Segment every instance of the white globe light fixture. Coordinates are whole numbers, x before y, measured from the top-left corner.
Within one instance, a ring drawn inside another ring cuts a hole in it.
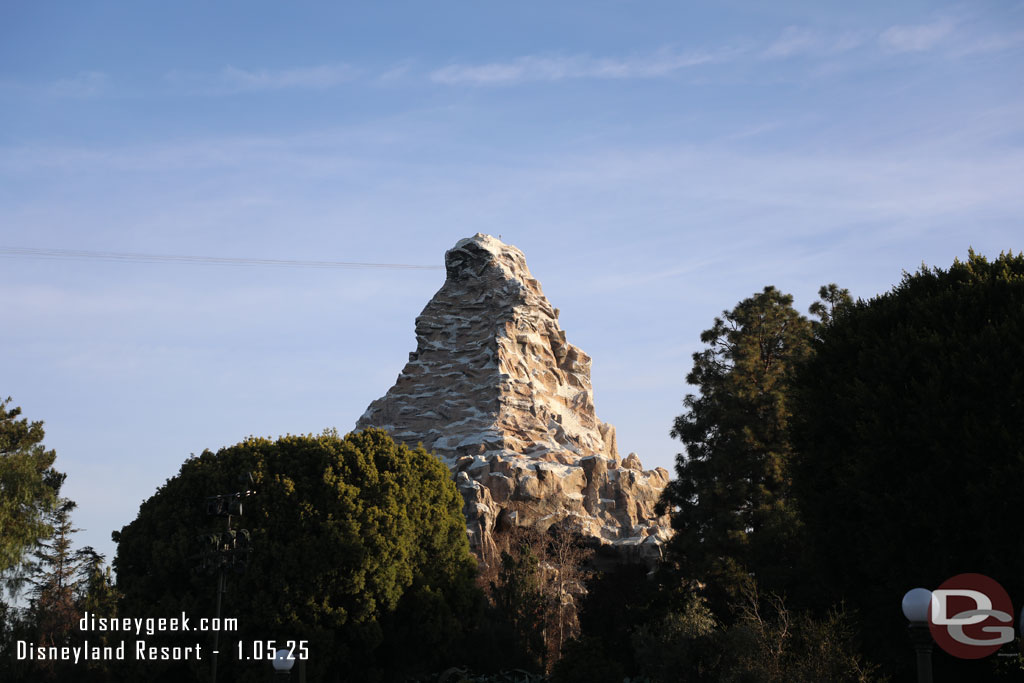
[[[902,602],[902,609],[905,616],[911,623],[928,623],[928,610],[931,602],[932,594],[928,589],[922,588],[913,588],[904,595]]]
[[[913,588],[905,594],[902,601],[902,609],[905,616],[910,623],[909,628],[910,637],[915,649],[917,664],[918,683],[933,683],[931,655],[933,646],[933,641],[929,627],[928,614],[932,599],[932,592],[924,588]]]
[[[295,662],[294,658],[289,656],[290,650],[286,649],[278,649],[272,662],[275,672],[280,673],[289,673],[293,667]]]

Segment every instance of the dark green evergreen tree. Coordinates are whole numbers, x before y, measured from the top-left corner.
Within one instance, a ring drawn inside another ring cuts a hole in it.
[[[105,556],[87,546],[75,552],[79,565],[75,602],[77,610],[76,618],[81,618],[87,611],[91,617],[109,618],[118,616],[118,602],[120,595],[114,582],[111,567],[105,564]],[[123,680],[123,667],[119,661],[91,660],[73,667],[70,680],[85,683]],[[121,634],[101,631],[81,631],[76,628],[72,634],[72,645],[81,645],[87,641],[89,645],[97,647],[118,646]]]
[[[4,592],[15,596],[24,590],[32,568],[31,554],[40,539],[48,538],[54,532],[50,523],[64,476],[53,469],[56,453],[43,447],[44,434],[42,421],[29,422],[26,418],[19,419],[21,407],[9,407],[11,398],[0,401],[0,680],[17,680],[30,670],[16,661],[15,646],[17,640],[34,638],[35,630],[26,609],[3,603]]]
[[[924,268],[905,277],[891,292],[846,307],[819,331],[815,354],[797,376],[794,438],[799,454],[794,464],[794,481],[809,542],[816,559],[815,574],[826,582],[830,603],[842,599],[861,614],[870,657],[891,666],[911,662],[899,606],[905,590],[919,586],[934,588],[956,573],[979,572],[1000,581],[1016,602],[1024,595],[1024,547],[1019,542],[1017,512],[1024,487],[1024,254],[1005,254],[991,262],[971,251],[966,261],[956,261],[948,270]],[[983,680],[987,675],[982,662],[969,672],[959,671],[960,680]],[[952,670],[953,662],[936,663],[936,674]]]
[[[704,584],[715,608],[736,599],[752,574],[765,590],[786,592],[797,580],[800,551],[800,518],[791,496],[790,389],[795,368],[809,359],[814,326],[792,307],[792,297],[770,286],[727,311],[700,338],[708,347],[694,355],[694,365],[686,380],[700,391],[684,398],[685,412],[676,418],[671,434],[685,443],[687,453],[677,456],[676,477],[664,491],[661,506],[671,512],[675,535],[668,545],[668,557],[686,579]],[[845,303],[849,294],[833,285],[821,288],[824,301],[812,309],[819,315]]]
[[[809,312],[820,319],[812,324],[818,329],[831,323],[837,314],[840,314],[853,303],[852,297],[847,289],[838,287],[834,282],[820,287],[819,292],[819,300],[810,306]]]
[[[54,509],[63,476],[52,468],[56,453],[52,450],[46,450],[42,443],[45,435],[42,421],[29,422],[26,418],[18,419],[22,410],[18,407],[8,408],[11,398],[0,401],[0,573],[15,573],[28,552],[35,546],[37,539],[49,536],[51,529],[47,522],[49,512]]]
[[[116,617],[119,594],[113,578],[111,567],[106,565],[104,555],[97,553],[92,547],[88,546],[77,552],[82,561],[80,572],[81,580],[78,587],[77,601],[80,610],[89,612],[94,615],[105,617]]]
[[[33,560],[28,576],[30,603],[29,615],[37,630],[37,643],[44,646],[68,644],[71,633],[78,616],[76,600],[86,557],[72,549],[72,536],[80,530],[72,526],[71,513],[77,505],[73,501],[62,498],[50,516],[49,522],[53,530],[50,538],[41,540],[33,553]]]
[[[104,567],[104,557],[89,546],[77,550],[73,546],[73,535],[80,530],[73,526],[71,515],[77,504],[65,498],[58,498],[56,507],[46,515],[46,524],[52,531],[49,537],[38,539],[30,560],[24,561],[21,566],[20,578],[29,599],[27,607],[6,609],[7,629],[0,636],[0,680],[79,681],[83,682],[109,680],[112,669],[107,663],[97,662],[79,663],[34,659],[18,660],[15,654],[16,641],[21,640],[43,648],[82,645],[87,638],[92,645],[105,644],[106,638],[89,637],[78,629],[78,623],[85,609],[99,616],[112,616],[115,592],[109,567]]]

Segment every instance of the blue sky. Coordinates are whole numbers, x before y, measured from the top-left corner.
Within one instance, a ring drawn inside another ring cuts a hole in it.
[[[573,343],[592,355],[597,414],[617,426],[622,452],[638,451],[646,466],[670,466],[681,445],[667,437],[700,336],[715,315],[770,283],[792,294],[805,311],[820,284],[834,281],[865,298],[884,292],[919,264],[946,266],[972,246],[985,255],[1024,248],[1024,2],[923,3],[719,2],[591,2],[308,3],[257,2],[9,3],[0,11],[0,247],[441,265],[445,249],[480,230],[522,248]],[[0,254],[0,392],[45,426],[67,480],[65,493],[79,502],[80,539],[113,556],[110,531],[122,527],[189,454],[235,443],[246,436],[349,430],[370,401],[387,391],[414,346],[413,320],[443,280],[442,270],[337,270],[32,259]]]

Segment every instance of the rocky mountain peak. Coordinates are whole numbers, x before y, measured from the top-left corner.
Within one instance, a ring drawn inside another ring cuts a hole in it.
[[[522,282],[532,279],[523,253],[514,246],[508,245],[489,235],[478,233],[472,237],[461,239],[444,255],[448,278],[460,279],[479,275],[484,268],[496,268],[502,271],[507,279]]]
[[[620,461],[614,427],[597,419],[590,377],[591,357],[568,342],[558,322],[558,311],[548,302],[519,249],[481,233],[457,242],[445,255],[446,281],[415,320],[417,347],[392,388],[383,397],[371,403],[355,428],[374,426],[388,430],[397,441],[423,445],[443,459],[453,471],[467,504],[465,509],[472,545],[485,557],[495,528],[504,525],[558,524],[605,544],[637,546],[648,541],[645,554],[659,553],[658,540],[668,535],[668,520],[654,517],[653,506],[669,477],[665,469],[644,472],[636,455]]]

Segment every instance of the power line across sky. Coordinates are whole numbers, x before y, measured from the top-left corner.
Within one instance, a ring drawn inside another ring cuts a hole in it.
[[[15,258],[118,262],[125,263],[158,263],[193,264],[223,266],[257,266],[336,269],[340,268],[359,269],[430,270],[441,270],[444,266],[434,265],[308,260],[225,257],[185,255],[169,255],[38,248],[24,247],[0,247],[0,257]]]

